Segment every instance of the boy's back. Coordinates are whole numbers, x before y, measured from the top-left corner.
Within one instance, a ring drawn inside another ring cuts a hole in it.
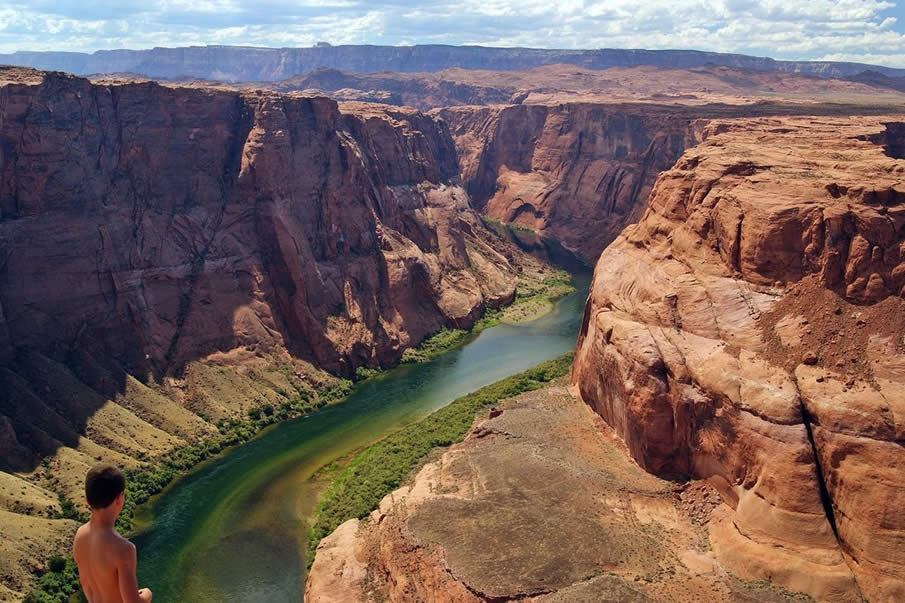
[[[74,539],[73,548],[74,559],[79,567],[79,575],[83,590],[90,603],[119,603],[123,601],[120,582],[130,574],[134,583],[136,552],[133,544],[123,538],[113,530],[95,527],[89,522],[79,528]],[[138,587],[133,585],[135,592]]]
[[[107,465],[101,465],[91,469],[86,478],[86,499],[93,512],[90,521],[78,529],[73,544],[73,556],[78,567],[81,585],[89,603],[149,603],[152,597],[149,589],[138,589],[136,577],[136,550],[134,545],[115,531],[115,521],[123,507],[125,483],[123,475],[117,468]]]

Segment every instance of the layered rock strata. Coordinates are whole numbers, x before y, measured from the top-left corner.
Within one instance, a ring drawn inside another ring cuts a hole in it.
[[[630,106],[575,103],[555,106],[531,105],[449,108],[437,112],[449,125],[459,153],[462,177],[477,206],[490,217],[540,231],[559,240],[592,263],[604,248],[626,226],[639,218],[657,175],[674,164],[683,151],[695,142],[693,123],[696,113],[653,106]]]
[[[830,601],[897,601],[905,597],[905,523],[900,512],[905,474],[905,339],[905,187],[905,162],[900,161],[901,118],[768,118],[712,122],[702,131],[702,140],[657,180],[644,216],[604,251],[597,265],[573,366],[574,391],[612,426],[644,469],[665,476],[705,478],[720,491],[728,511],[709,527],[719,562],[744,578],[767,579]]]
[[[605,49],[581,50],[432,45],[395,46],[317,44],[313,47],[295,48],[269,48],[213,45],[139,50],[102,50],[92,53],[23,51],[0,55],[0,63],[52,70],[63,70],[82,75],[97,73],[129,72],[155,77],[198,77],[229,81],[273,81],[316,70],[323,67],[360,72],[396,71],[405,72],[431,72],[450,68],[512,70],[555,64],[569,64],[595,69],[649,65],[674,68],[685,68],[718,65],[762,71],[778,71],[830,77],[858,74],[868,69],[890,76],[902,76],[905,70],[847,62],[782,61],[763,57],[684,50]]]
[[[458,181],[454,146],[442,125],[412,110],[374,111],[356,105],[343,112],[328,99],[163,87],[152,83],[102,87],[77,78],[48,73],[35,82],[3,85],[0,172],[0,237],[3,253],[1,292],[5,359],[20,345],[47,351],[56,347],[89,342],[134,367],[157,372],[212,352],[281,342],[322,367],[347,374],[356,365],[392,364],[404,348],[445,323],[467,327],[486,303],[499,304],[513,295],[515,269],[479,224]]]
[[[862,97],[860,104],[764,102],[748,103],[740,89],[732,104],[716,103],[697,104],[692,100],[683,100],[684,104],[674,104],[581,100],[553,102],[542,101],[511,106],[451,107],[432,112],[447,122],[456,144],[463,181],[476,207],[491,218],[532,229],[558,240],[593,264],[605,247],[628,225],[637,222],[647,207],[648,197],[659,174],[672,166],[685,150],[699,142],[701,130],[710,120],[720,118],[807,115],[847,116],[876,114],[901,107],[901,98],[890,106],[874,105]],[[655,73],[666,80],[684,77],[680,72]],[[641,80],[652,74],[631,74]],[[823,94],[811,89],[815,98]]]

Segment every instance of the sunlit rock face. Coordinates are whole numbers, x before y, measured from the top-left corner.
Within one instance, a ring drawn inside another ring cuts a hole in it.
[[[696,141],[694,122],[700,110],[693,108],[670,109],[657,106],[580,103],[554,105],[528,105],[485,107],[453,107],[436,112],[448,123],[459,153],[462,177],[477,206],[490,217],[524,226],[557,238],[592,264],[606,245],[612,241],[625,226],[639,220],[657,175],[672,166],[684,150]]]
[[[896,159],[901,127],[895,120],[871,118],[786,118],[711,122],[702,132],[702,140],[656,181],[645,215],[605,250],[598,261],[573,366],[573,389],[612,426],[641,466],[657,474],[708,479],[721,493],[726,512],[710,525],[711,539],[719,561],[743,577],[771,580],[823,600],[899,600],[905,597],[905,521],[902,516],[905,451],[902,446],[905,421],[905,301],[905,190],[901,187],[905,164]]]

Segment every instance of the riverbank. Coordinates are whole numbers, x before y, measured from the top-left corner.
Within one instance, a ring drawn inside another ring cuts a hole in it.
[[[348,519],[322,541],[306,583],[305,600],[309,603],[373,601],[527,601],[553,603],[568,601],[675,602],[813,601],[803,594],[789,592],[769,582],[740,579],[720,564],[711,548],[707,525],[726,512],[715,490],[704,481],[679,485],[647,473],[632,461],[619,437],[585,403],[569,394],[567,380],[562,378],[477,411],[477,423],[466,428],[467,435],[410,473],[373,506],[376,511]],[[374,466],[392,461],[390,437],[382,450],[365,456],[358,467]]]
[[[448,446],[461,440],[472,425],[477,414],[490,406],[520,393],[540,388],[546,383],[568,373],[572,356],[570,352],[525,371],[489,385],[457,399],[423,419],[399,430],[355,455],[330,485],[317,508],[309,537],[309,566],[319,542],[348,519],[363,518],[376,508],[382,498],[397,487],[416,465],[434,449]]]
[[[289,418],[286,413],[293,410],[281,404],[266,403],[248,407],[246,417],[240,420],[223,421],[220,425],[221,431],[214,438],[180,449],[156,464],[130,475],[130,500],[146,502],[151,496],[158,495],[154,500],[168,498],[167,492],[181,484],[187,475],[204,474],[208,465],[219,466],[227,457],[235,456],[234,451],[243,450],[262,438],[267,438],[269,430],[261,434],[263,428],[280,429]],[[362,382],[353,390],[350,382],[337,380],[333,388],[314,390],[309,387],[309,396],[302,396],[301,403],[317,405],[324,398],[329,399],[329,403],[321,404],[317,412],[307,412],[305,421],[310,421],[326,411],[350,393],[363,387],[366,382]],[[485,317],[478,322],[479,333],[499,323],[499,311]],[[548,285],[562,286],[561,272],[549,271],[546,276],[552,280]],[[152,507],[144,506],[148,519],[154,519],[152,523],[160,521],[157,511],[156,501]],[[475,338],[475,333],[468,333],[463,341],[459,341],[446,349],[457,349]],[[576,296],[575,308],[568,313],[576,320],[584,296]],[[570,325],[562,345],[570,350],[574,331]],[[119,527],[125,531],[132,527],[128,509]],[[534,288],[535,295],[551,295],[551,287],[544,286]],[[531,302],[532,296],[523,294],[516,297],[516,303]],[[467,385],[472,379],[460,377],[457,381]],[[377,379],[365,389],[375,387],[383,379]],[[212,495],[216,501],[227,494]],[[333,459],[326,458],[319,467]],[[534,285],[544,285],[540,280]]]
[[[508,305],[498,308],[488,308],[482,317],[478,319],[470,330],[445,328],[424,340],[419,346],[406,350],[402,356],[400,363],[410,363],[425,362],[461,345],[486,329],[502,324],[518,324],[539,319],[553,310],[555,301],[577,291],[572,283],[573,278],[571,274],[561,269],[552,269],[550,274],[538,279],[520,279],[513,302]],[[366,376],[374,376],[376,372],[370,372]]]

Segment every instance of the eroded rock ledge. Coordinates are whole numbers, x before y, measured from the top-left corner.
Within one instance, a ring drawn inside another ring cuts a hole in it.
[[[760,601],[803,600],[799,596],[768,584],[745,581],[721,568],[708,544],[706,524],[720,515],[718,493],[705,483],[694,483],[683,488],[645,472],[630,460],[614,431],[567,391],[565,379],[541,390],[523,394],[494,410],[470,432],[468,438],[419,471],[410,484],[387,496],[367,520],[349,520],[321,542],[307,582],[305,600],[311,603],[390,600],[438,602],[523,601],[543,602]]]
[[[573,365],[574,390],[615,429],[641,467],[659,475],[705,478],[718,489],[730,511],[709,526],[718,561],[741,577],[770,580],[824,601],[895,601],[905,599],[905,488],[905,300],[905,162],[895,159],[903,117],[754,119],[712,122],[702,133],[703,143],[690,150],[656,181],[645,216],[607,248],[598,262]]]

